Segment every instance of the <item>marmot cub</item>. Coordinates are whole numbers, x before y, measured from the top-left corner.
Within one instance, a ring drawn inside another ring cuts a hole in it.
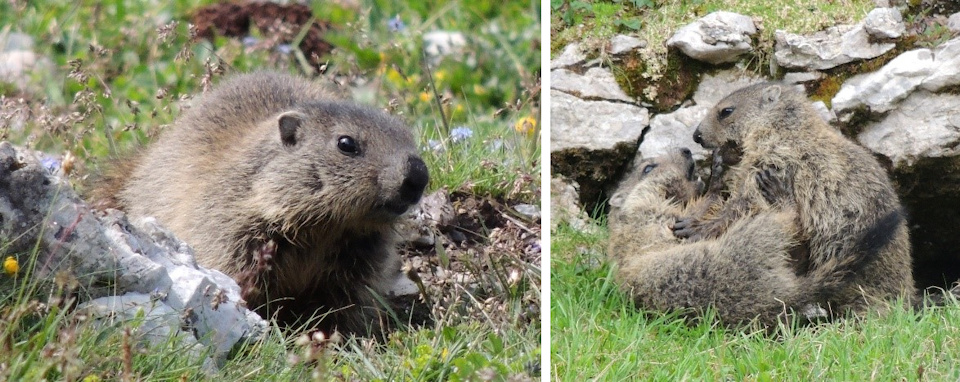
[[[753,178],[775,208],[736,222],[718,238],[686,244],[675,237],[669,228],[685,211],[698,208],[698,185],[694,178],[694,162],[688,149],[680,149],[662,157],[646,160],[640,163],[639,180],[624,198],[623,207],[611,212],[609,222],[610,235],[608,253],[617,264],[616,278],[622,289],[630,295],[639,307],[661,311],[684,311],[692,317],[698,317],[709,307],[713,307],[722,323],[733,325],[745,324],[755,320],[769,327],[785,317],[785,313],[795,310],[803,311],[819,302],[822,294],[829,293],[843,275],[829,271],[796,276],[790,263],[790,251],[798,245],[796,238],[798,234],[796,206],[792,202],[791,187],[768,170],[757,173]],[[803,312],[809,317],[817,313]]]
[[[730,225],[766,209],[769,204],[762,196],[753,175],[766,168],[790,169],[799,219],[800,240],[805,247],[806,258],[797,259],[799,275],[843,264],[848,268],[835,270],[848,272],[845,285],[826,301],[835,313],[863,309],[869,298],[913,297],[914,292],[908,231],[899,200],[886,173],[871,154],[825,123],[802,94],[790,86],[779,83],[762,83],[738,90],[723,99],[710,111],[694,133],[694,140],[707,148],[733,148],[741,154],[738,164],[732,165],[725,176],[730,197],[701,216],[690,216],[677,222],[674,229],[677,236],[695,239],[715,237],[728,230]]]
[[[383,293],[399,272],[394,224],[409,207],[417,203],[428,182],[428,170],[418,154],[411,132],[397,119],[382,112],[337,99],[309,80],[273,73],[257,73],[235,76],[198,98],[138,159],[129,174],[113,174],[123,182],[115,200],[131,216],[153,216],[195,248],[198,263],[224,272],[238,280],[248,306],[267,318],[276,315],[279,321],[292,326],[314,315],[324,317],[314,324],[321,329],[360,334],[378,333],[381,318],[374,294]]]

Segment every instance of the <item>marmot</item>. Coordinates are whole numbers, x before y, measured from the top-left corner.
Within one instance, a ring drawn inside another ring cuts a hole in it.
[[[283,324],[296,325],[315,315],[324,317],[314,327],[361,335],[379,333],[381,317],[375,294],[382,294],[400,273],[394,228],[399,216],[419,200],[430,178],[409,130],[399,120],[380,111],[337,99],[309,80],[276,73],[263,72],[234,76],[200,97],[128,167],[111,176],[120,184],[114,200],[131,216],[153,216],[194,248],[199,264],[222,271],[238,280],[248,306],[267,318],[274,316]]]
[[[699,208],[698,201],[707,200],[697,196],[699,187],[694,177],[694,162],[688,149],[680,149],[664,156],[640,162],[639,180],[624,198],[623,207],[612,211],[608,222],[610,233],[608,253],[617,264],[616,278],[622,289],[630,295],[639,307],[661,311],[680,311],[697,318],[709,307],[714,308],[720,321],[729,325],[742,325],[754,320],[770,328],[786,317],[787,312],[800,311],[809,318],[818,314],[806,311],[820,302],[822,294],[830,294],[844,274],[829,270],[796,276],[790,262],[790,251],[797,246],[797,214],[788,180],[778,181],[783,175],[772,176],[769,168],[753,177],[774,207],[753,217],[736,222],[718,238],[687,244],[673,236],[670,226],[689,209]]]
[[[706,148],[733,148],[740,153],[739,163],[732,165],[725,176],[729,197],[701,216],[689,216],[677,221],[674,230],[678,237],[688,237],[694,240],[719,236],[733,224],[769,207],[752,175],[764,168],[790,169],[799,219],[800,240],[805,248],[806,258],[797,259],[799,275],[846,263],[848,274],[844,286],[826,301],[835,313],[863,310],[870,299],[911,298],[914,294],[909,236],[902,207],[887,174],[871,154],[825,123],[801,92],[786,84],[769,82],[753,85],[733,92],[711,110],[695,131],[694,140]]]

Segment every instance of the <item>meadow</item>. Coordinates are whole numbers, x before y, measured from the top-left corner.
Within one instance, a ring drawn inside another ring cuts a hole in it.
[[[432,177],[427,193],[443,190],[451,194],[454,205],[482,205],[490,207],[460,220],[469,224],[469,240],[454,243],[447,239],[430,248],[404,248],[406,259],[417,258],[423,279],[440,274],[467,275],[426,288],[431,325],[402,328],[382,342],[361,338],[319,342],[274,328],[266,338],[237,351],[227,364],[216,370],[204,369],[201,358],[186,357],[176,341],[148,347],[133,340],[137,321],[97,328],[72,310],[73,298],[84,294],[68,283],[36,283],[31,277],[32,253],[0,253],[15,260],[0,275],[0,380],[278,380],[531,380],[540,376],[540,267],[539,218],[525,217],[511,208],[519,204],[540,204],[540,1],[498,2],[341,1],[310,4],[308,23],[253,24],[238,36],[206,35],[191,22],[191,15],[212,1],[135,2],[115,1],[96,2],[55,0],[42,2],[0,2],[0,40],[16,32],[30,37],[38,65],[23,77],[24,84],[0,81],[0,138],[57,156],[63,164],[70,163],[69,180],[79,189],[109,161],[123,161],[126,154],[146,144],[177,116],[184,104],[229,74],[264,69],[295,73],[329,85],[355,101],[379,107],[401,118],[413,129]],[[451,54],[429,54],[423,35],[436,31],[458,33],[465,38]],[[320,44],[309,26],[314,23],[323,31]],[[328,49],[312,50],[305,40]]]

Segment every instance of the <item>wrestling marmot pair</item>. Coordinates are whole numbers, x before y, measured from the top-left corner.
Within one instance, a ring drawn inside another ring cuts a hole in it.
[[[265,72],[236,76],[220,84],[210,93],[201,95],[148,149],[108,176],[97,193],[134,217],[153,216],[194,248],[199,264],[222,271],[239,281],[246,304],[266,318],[276,317],[282,323],[295,326],[316,315],[323,318],[314,324],[318,329],[366,335],[378,333],[385,319],[374,296],[384,293],[400,275],[394,225],[407,209],[418,202],[429,180],[428,170],[419,155],[410,131],[397,119],[377,110],[338,99],[310,80]]]
[[[624,207],[611,218],[611,253],[620,265],[618,280],[634,296],[639,305],[660,310],[692,310],[698,313],[712,305],[723,322],[742,323],[756,318],[770,324],[787,312],[818,306],[833,315],[863,311],[872,300],[914,296],[908,231],[902,210],[888,176],[873,156],[824,122],[801,93],[782,83],[762,83],[733,92],[711,110],[695,132],[695,141],[717,152],[715,161],[730,165],[721,178],[728,196],[711,195],[691,202],[689,195],[681,197],[660,192],[659,199],[643,189],[677,189],[657,181],[641,179],[626,199]],[[673,201],[672,209],[656,218],[648,209],[657,202]],[[672,164],[678,159],[659,159]]]

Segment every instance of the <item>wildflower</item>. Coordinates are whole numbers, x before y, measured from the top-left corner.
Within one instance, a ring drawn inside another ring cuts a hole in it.
[[[491,141],[489,145],[488,144],[489,151],[493,152],[497,151],[502,150],[505,148],[504,143],[502,139],[493,139],[495,140]]]
[[[403,31],[406,27],[405,23],[401,19],[398,13],[395,17],[390,19],[387,23],[388,29],[392,32],[396,32]]]
[[[58,170],[61,166],[60,160],[55,157],[49,156],[44,156],[41,160],[41,165],[50,172],[54,172]]]
[[[537,122],[534,118],[530,117],[524,117],[517,121],[514,127],[517,132],[530,136],[535,135]]]
[[[479,96],[485,95],[487,93],[487,89],[483,86],[479,84],[474,84],[473,87],[474,94],[478,95]]]
[[[451,141],[455,143],[467,140],[468,139],[473,136],[473,131],[469,128],[465,126],[460,126],[452,129],[450,133]]]
[[[447,73],[443,70],[439,70],[434,73],[434,76],[437,81],[441,81],[445,79],[447,77]]]
[[[443,147],[442,143],[438,140],[436,140],[430,139],[432,140],[428,140],[427,144],[430,149],[431,150],[439,153],[443,151]]]
[[[419,96],[420,100],[423,102],[428,102],[431,98],[429,93],[425,92],[421,92]]]
[[[292,48],[290,44],[281,44],[276,47],[276,50],[282,54],[289,54],[292,52]]]
[[[98,376],[94,374],[90,374],[83,378],[82,382],[100,382],[101,380]]]
[[[242,39],[242,44],[246,47],[252,47],[256,45],[260,42],[259,39],[253,36],[247,36]]]
[[[19,270],[19,265],[17,260],[13,256],[9,256],[4,260],[3,265],[4,270],[8,275],[12,276],[17,274]]]

